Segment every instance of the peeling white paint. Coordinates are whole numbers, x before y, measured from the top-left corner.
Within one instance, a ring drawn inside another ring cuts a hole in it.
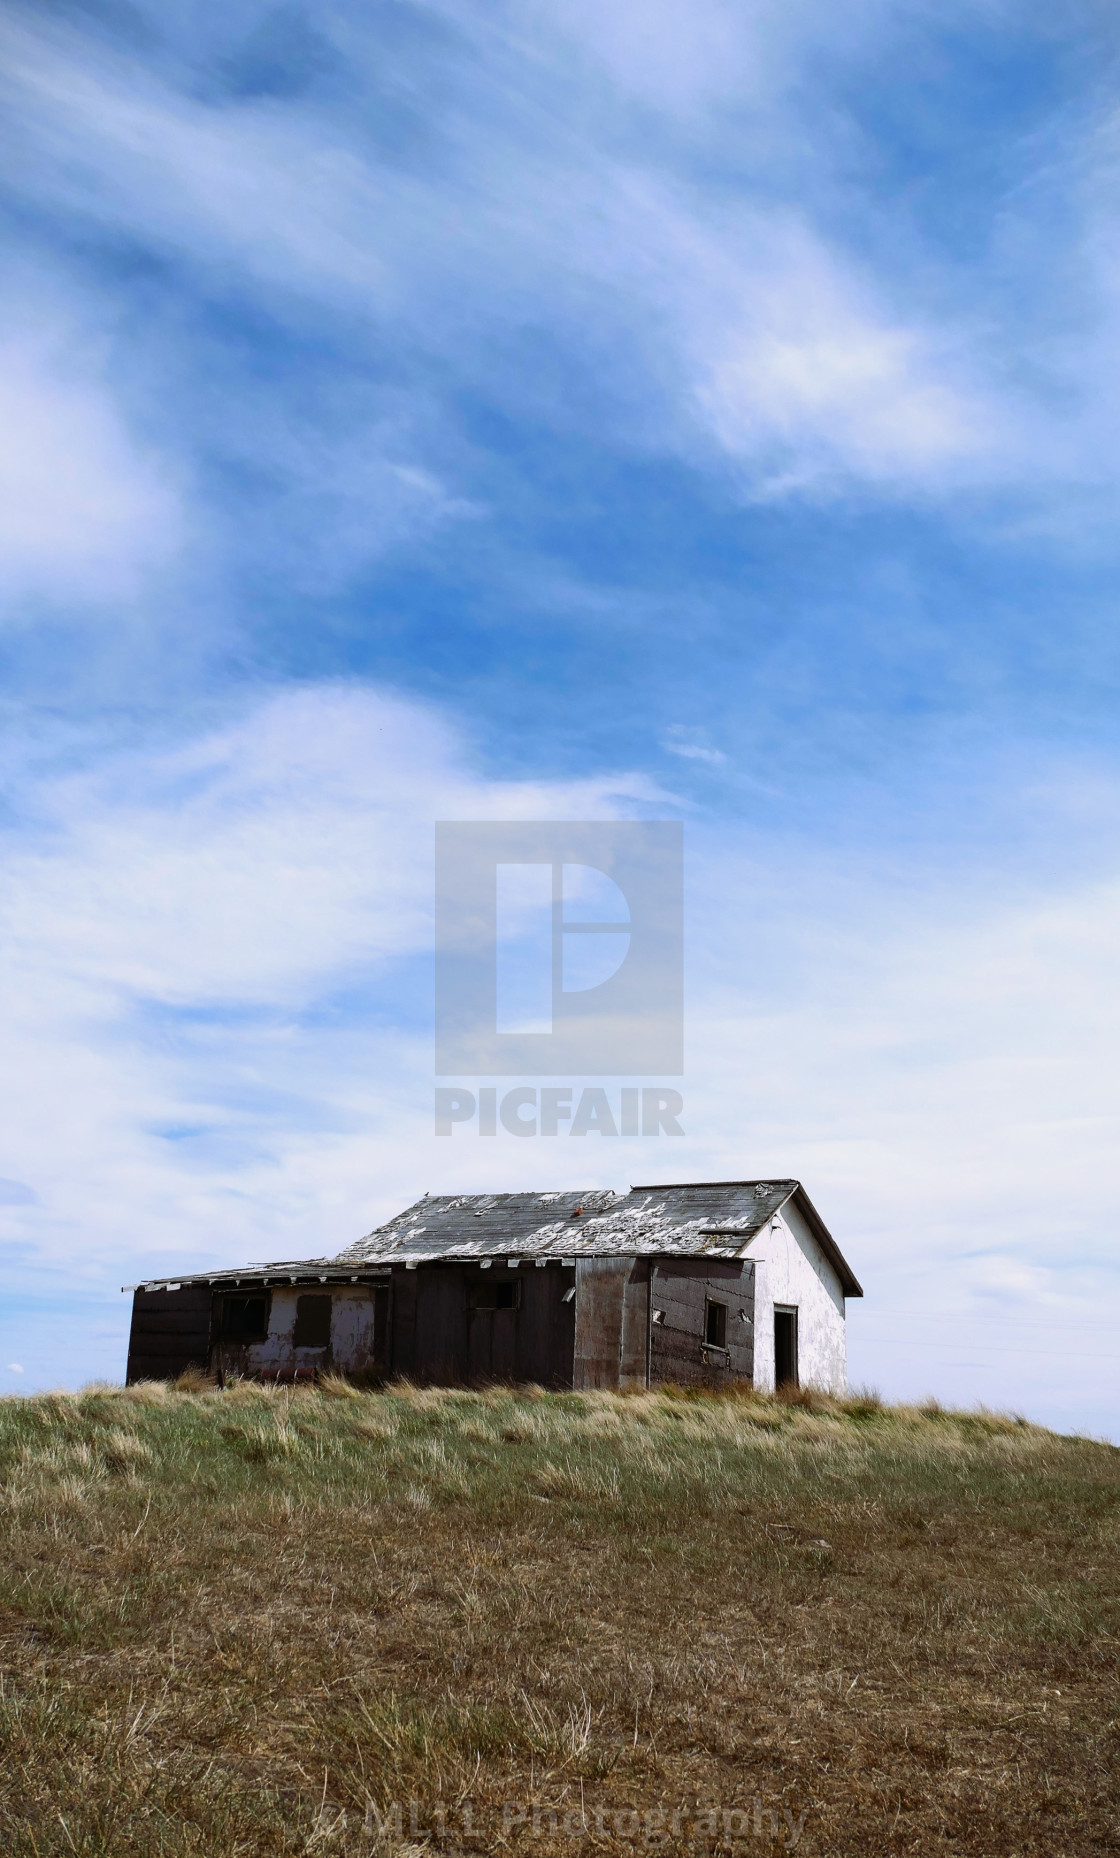
[[[331,1369],[344,1374],[361,1374],[373,1365],[375,1353],[374,1344],[375,1296],[369,1286],[339,1288],[304,1286],[276,1287],[272,1293],[267,1339],[245,1348],[245,1371],[250,1374],[286,1375],[294,1372]],[[300,1295],[330,1294],[332,1301],[331,1339],[328,1348],[295,1347],[293,1338]]]
[[[774,1340],[774,1311],[776,1306],[798,1309],[798,1367],[800,1384],[843,1395],[847,1391],[845,1298],[837,1275],[794,1203],[789,1202],[748,1245],[744,1255],[756,1262],[754,1384],[761,1391],[773,1391],[775,1383]]]

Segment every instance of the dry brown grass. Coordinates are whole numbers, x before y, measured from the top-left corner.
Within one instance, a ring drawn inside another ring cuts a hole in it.
[[[1120,1452],[992,1416],[885,1408],[871,1396],[847,1401],[545,1395],[537,1391],[360,1393],[335,1383],[318,1390],[132,1388],[0,1402],[0,1846],[5,1858],[323,1853],[325,1858],[426,1851],[440,1843],[451,1853],[780,1852],[811,1854],[1085,1854],[1120,1851],[1117,1771]]]

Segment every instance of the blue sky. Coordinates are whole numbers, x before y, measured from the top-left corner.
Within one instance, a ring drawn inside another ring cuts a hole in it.
[[[4,832],[0,1233],[8,1292],[0,1319],[0,1389],[119,1375],[127,1313],[117,1287],[145,1270],[337,1249],[423,1189],[784,1173],[802,1177],[872,1293],[852,1318],[853,1375],[894,1391],[1018,1406],[1060,1424],[1116,1433],[1118,956],[1117,523],[1120,484],[1117,16],[1103,5],[736,4],[260,5],[37,4],[0,13],[5,271],[0,323],[0,831]],[[675,1150],[509,1142],[486,1154],[431,1137],[430,824],[437,817],[683,817],[689,850],[687,1138]]]

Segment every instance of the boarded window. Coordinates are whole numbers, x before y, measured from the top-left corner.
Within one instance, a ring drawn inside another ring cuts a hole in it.
[[[332,1297],[328,1294],[312,1294],[298,1296],[296,1320],[293,1337],[294,1347],[325,1348],[330,1344],[331,1327]]]
[[[774,1309],[775,1386],[798,1386],[798,1352],[797,1309]]]
[[[238,1295],[226,1295],[223,1300],[220,1331],[222,1341],[244,1344],[265,1340],[267,1332],[267,1295],[261,1292]]]
[[[727,1341],[727,1304],[708,1298],[706,1305],[705,1336],[706,1345],[726,1349]]]

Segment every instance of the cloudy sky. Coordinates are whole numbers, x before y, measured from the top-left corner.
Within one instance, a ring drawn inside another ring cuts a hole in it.
[[[121,1376],[128,1316],[119,1287],[145,1273],[337,1250],[425,1190],[800,1176],[869,1292],[850,1312],[852,1377],[890,1393],[1014,1407],[1055,1424],[1117,1436],[1120,1047],[1120,239],[1120,19],[1105,3],[888,0],[617,0],[185,5],[179,0],[7,0],[0,14],[4,282],[0,324],[0,1030],[0,1391]],[[683,1139],[433,1137],[431,830],[434,819],[683,818],[687,861],[687,1066]]]

